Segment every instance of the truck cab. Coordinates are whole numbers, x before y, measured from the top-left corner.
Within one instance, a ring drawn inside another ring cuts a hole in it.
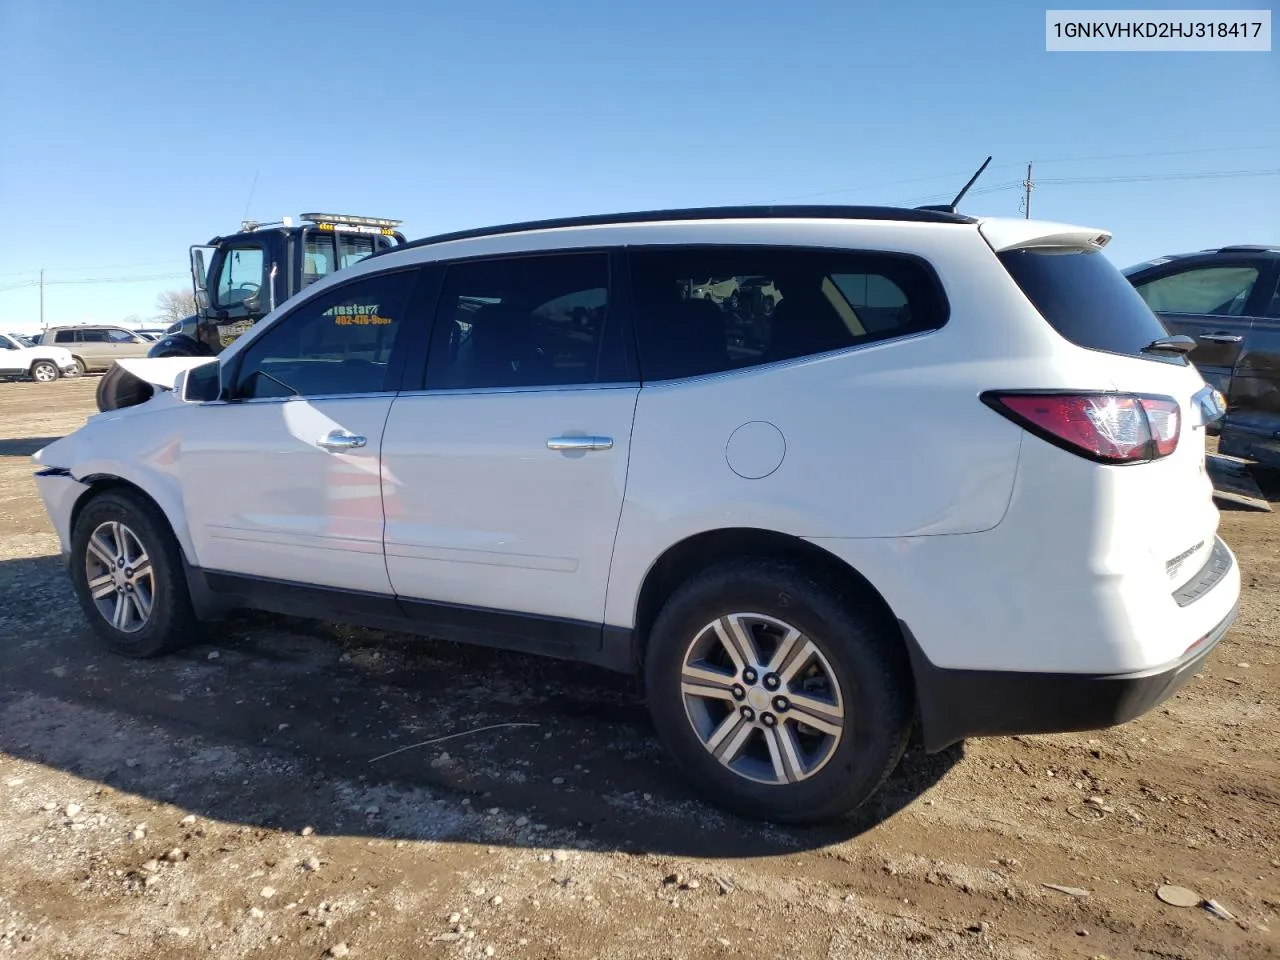
[[[378,251],[406,242],[404,236],[396,230],[399,220],[321,213],[305,213],[297,225],[290,216],[270,225],[244,221],[240,233],[212,238],[208,244],[191,247],[191,265],[197,314],[172,325],[150,350],[149,357],[203,354],[216,355],[273,309],[309,285]]]

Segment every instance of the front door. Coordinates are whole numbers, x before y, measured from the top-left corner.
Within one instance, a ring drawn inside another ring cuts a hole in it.
[[[381,440],[394,393],[393,355],[412,320],[410,303],[420,271],[410,268],[356,279],[300,304],[226,364],[234,398],[199,405],[184,424],[177,452],[187,513],[199,565],[206,570],[262,580],[283,581],[385,596],[391,592],[382,551],[383,526]]]
[[[1226,395],[1230,406],[1232,377],[1252,324],[1248,309],[1260,272],[1258,262],[1224,263],[1220,261],[1191,265],[1169,264],[1159,271],[1149,272],[1135,280],[1135,287],[1151,309],[1158,314],[1171,334],[1184,334],[1196,340],[1197,346],[1189,356],[1204,379]]]
[[[428,619],[456,619],[464,609],[499,615],[474,621],[501,632],[502,612],[543,617],[539,642],[545,652],[583,642],[598,644],[614,540],[622,505],[637,390],[619,346],[621,315],[611,302],[609,255],[602,253],[574,253],[489,260],[452,265],[447,269],[433,327],[422,390],[404,392],[392,405],[383,446],[387,565],[392,585],[406,610]]]

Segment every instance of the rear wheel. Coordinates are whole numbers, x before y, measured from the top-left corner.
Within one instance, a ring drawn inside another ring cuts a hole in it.
[[[911,726],[910,673],[899,640],[854,597],[807,568],[771,560],[743,560],[710,569],[679,588],[662,609],[652,630],[646,663],[647,690],[654,723],[680,769],[713,801],[744,816],[791,823],[828,821],[852,812],[877,790],[903,756]]]
[[[39,360],[32,364],[30,370],[30,374],[33,379],[38,382],[45,383],[56,381],[60,375],[57,367],[53,362],[46,360]]]
[[[81,358],[75,356],[74,361],[77,376],[83,376],[87,374],[88,370],[87,366]]]
[[[114,652],[132,657],[151,657],[166,653],[195,640],[199,625],[194,614],[182,566],[180,548],[161,511],[143,497],[130,491],[110,490],[94,497],[81,511],[72,530],[70,571],[75,592],[94,630]]]

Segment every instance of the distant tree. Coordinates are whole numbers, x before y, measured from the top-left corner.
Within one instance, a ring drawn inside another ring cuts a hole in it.
[[[122,325],[128,327],[137,327],[142,325],[143,320],[138,314],[130,314],[123,318],[121,322]]]
[[[171,290],[160,293],[157,297],[156,304],[157,311],[156,320],[167,325],[181,320],[196,313],[196,305],[194,297],[190,290]]]

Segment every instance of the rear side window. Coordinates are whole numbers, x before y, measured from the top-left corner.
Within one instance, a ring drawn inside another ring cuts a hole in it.
[[[842,349],[889,338],[937,329],[947,321],[947,304],[932,271],[922,261],[897,255],[751,246],[636,250],[631,253],[631,273],[642,376],[647,380],[664,380],[717,373]]]
[[[62,330],[57,332],[55,339],[55,343],[73,343],[77,340],[75,331],[69,330]]]
[[[1099,251],[1074,250],[1053,248],[1004,251],[998,257],[1022,291],[1051,326],[1067,340],[1083,348],[1168,362],[1186,362],[1180,357],[1171,353],[1145,354],[1141,350],[1155,340],[1168,336],[1167,329],[1121,272]]]
[[[1224,316],[1242,316],[1259,274],[1258,268],[1245,266],[1212,266],[1182,270],[1135,286],[1139,294],[1153,311],[1167,313]]]
[[[610,375],[599,368],[609,304],[609,258],[604,253],[576,253],[518,257],[459,263],[449,266],[438,306],[428,358],[425,386],[429,389],[467,389],[570,386],[609,381]]]

